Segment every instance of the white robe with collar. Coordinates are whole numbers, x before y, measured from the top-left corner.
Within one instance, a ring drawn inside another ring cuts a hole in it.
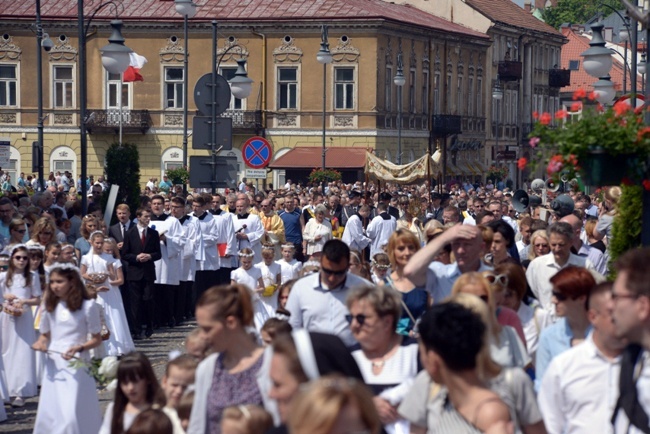
[[[156,275],[156,284],[177,285],[180,283],[181,271],[181,256],[184,241],[183,234],[183,230],[177,218],[169,216],[163,221],[151,221],[149,227],[155,230],[160,234],[164,234],[167,241],[160,241],[161,255],[161,260],[155,261]]]

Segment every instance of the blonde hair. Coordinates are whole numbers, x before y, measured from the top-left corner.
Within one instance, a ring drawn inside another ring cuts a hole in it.
[[[475,296],[476,300],[480,301],[482,306],[483,305],[487,306],[487,317],[482,317],[490,332],[498,342],[499,338],[499,334],[501,331],[501,327],[497,320],[496,308],[493,291],[489,282],[480,272],[469,272],[461,275],[453,285],[451,295],[453,296],[459,294],[464,293],[464,287],[468,285],[474,284],[484,287],[487,297],[487,301],[485,302],[480,298]],[[466,306],[482,316],[484,312],[473,309],[473,306]]]
[[[354,406],[358,411],[359,416],[369,434],[379,434],[382,427],[377,411],[372,400],[372,395],[365,385],[351,378],[345,378],[337,375],[323,377],[310,383],[293,401],[288,422],[289,431],[293,434],[326,434],[330,433],[340,413],[347,407]]]
[[[224,410],[221,423],[223,424],[226,419],[237,423],[239,432],[245,434],[251,434],[264,433],[268,430],[273,427],[273,418],[266,410],[256,405],[240,405],[228,407]]]
[[[530,240],[528,259],[532,261],[534,259],[537,257],[535,252],[534,245],[534,240],[539,237],[544,238],[549,244],[549,248],[550,246],[550,242],[548,234],[546,230],[545,229],[541,229],[534,232],[531,237]]]
[[[497,363],[492,360],[489,343],[489,332],[494,336],[494,326],[497,325],[496,317],[488,304],[478,297],[474,295],[466,293],[454,293],[449,300],[450,301],[462,305],[478,315],[486,326],[485,333],[483,340],[484,344],[477,356],[476,364],[479,376],[484,380],[488,380],[496,376],[501,372],[501,368]]]

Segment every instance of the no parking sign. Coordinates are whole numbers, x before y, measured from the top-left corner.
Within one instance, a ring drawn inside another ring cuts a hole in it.
[[[242,147],[242,156],[244,161],[247,166],[253,169],[261,169],[266,167],[271,161],[273,154],[272,148],[269,142],[263,137],[256,136],[247,140]]]

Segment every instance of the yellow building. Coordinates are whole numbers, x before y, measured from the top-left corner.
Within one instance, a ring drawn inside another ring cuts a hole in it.
[[[379,155],[397,162],[398,110],[397,89],[393,83],[399,55],[402,59],[406,83],[402,89],[402,162],[413,161],[455,133],[475,161],[484,161],[486,80],[489,37],[484,33],[407,6],[364,0],[342,0],[274,2],[270,0],[253,0],[240,7],[228,9],[226,0],[203,1],[189,28],[189,127],[197,111],[192,96],[195,82],[212,69],[211,19],[219,20],[218,46],[219,72],[227,78],[234,74],[237,58],[246,58],[249,77],[254,80],[252,94],[245,100],[231,99],[230,108],[224,115],[233,118],[233,149],[219,154],[236,156],[240,178],[246,175],[240,148],[250,136],[264,136],[272,144],[276,160],[297,147],[313,147],[316,155],[321,156],[324,83],[327,104],[325,118],[327,148],[374,150]],[[120,84],[119,76],[110,75],[102,68],[99,49],[106,44],[114,12],[110,6],[99,11],[88,28],[87,44],[88,174],[101,175],[107,146],[119,140],[119,125],[122,118],[122,141],[139,147],[142,182],[151,177],[160,178],[167,168],[178,167],[183,159],[183,22],[170,1],[147,0],[139,2],[125,2],[119,13],[127,46],[149,61],[140,71],[145,81]],[[80,173],[79,62],[75,4],[42,0],[43,28],[55,44],[49,52],[43,51],[44,172],[70,170],[77,179]],[[37,139],[36,38],[29,26],[35,22],[34,4],[20,4],[4,11],[0,21],[0,137],[8,138],[11,145],[11,172],[32,172],[32,142]],[[326,81],[323,76],[323,66],[316,61],[323,23],[329,27],[329,43],[334,62],[326,66]],[[292,173],[301,176],[313,168],[291,166],[274,169],[266,181],[279,185]],[[479,176],[480,170],[476,164],[459,167],[466,176]],[[208,155],[207,151],[193,149],[191,135],[188,155]],[[88,3],[84,14],[89,17],[97,5]],[[359,168],[352,168],[345,175],[357,179]]]

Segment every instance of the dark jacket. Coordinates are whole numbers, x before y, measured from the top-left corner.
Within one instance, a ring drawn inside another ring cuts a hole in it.
[[[122,249],[123,253],[123,259],[128,262],[129,266],[126,279],[130,281],[148,280],[153,282],[156,278],[154,261],[161,259],[160,241],[158,232],[150,228],[147,228],[144,247],[142,244],[139,230],[137,225],[132,225],[125,235],[124,244]],[[141,253],[146,253],[151,255],[152,259],[146,262],[140,262],[136,260],[137,255]]]

